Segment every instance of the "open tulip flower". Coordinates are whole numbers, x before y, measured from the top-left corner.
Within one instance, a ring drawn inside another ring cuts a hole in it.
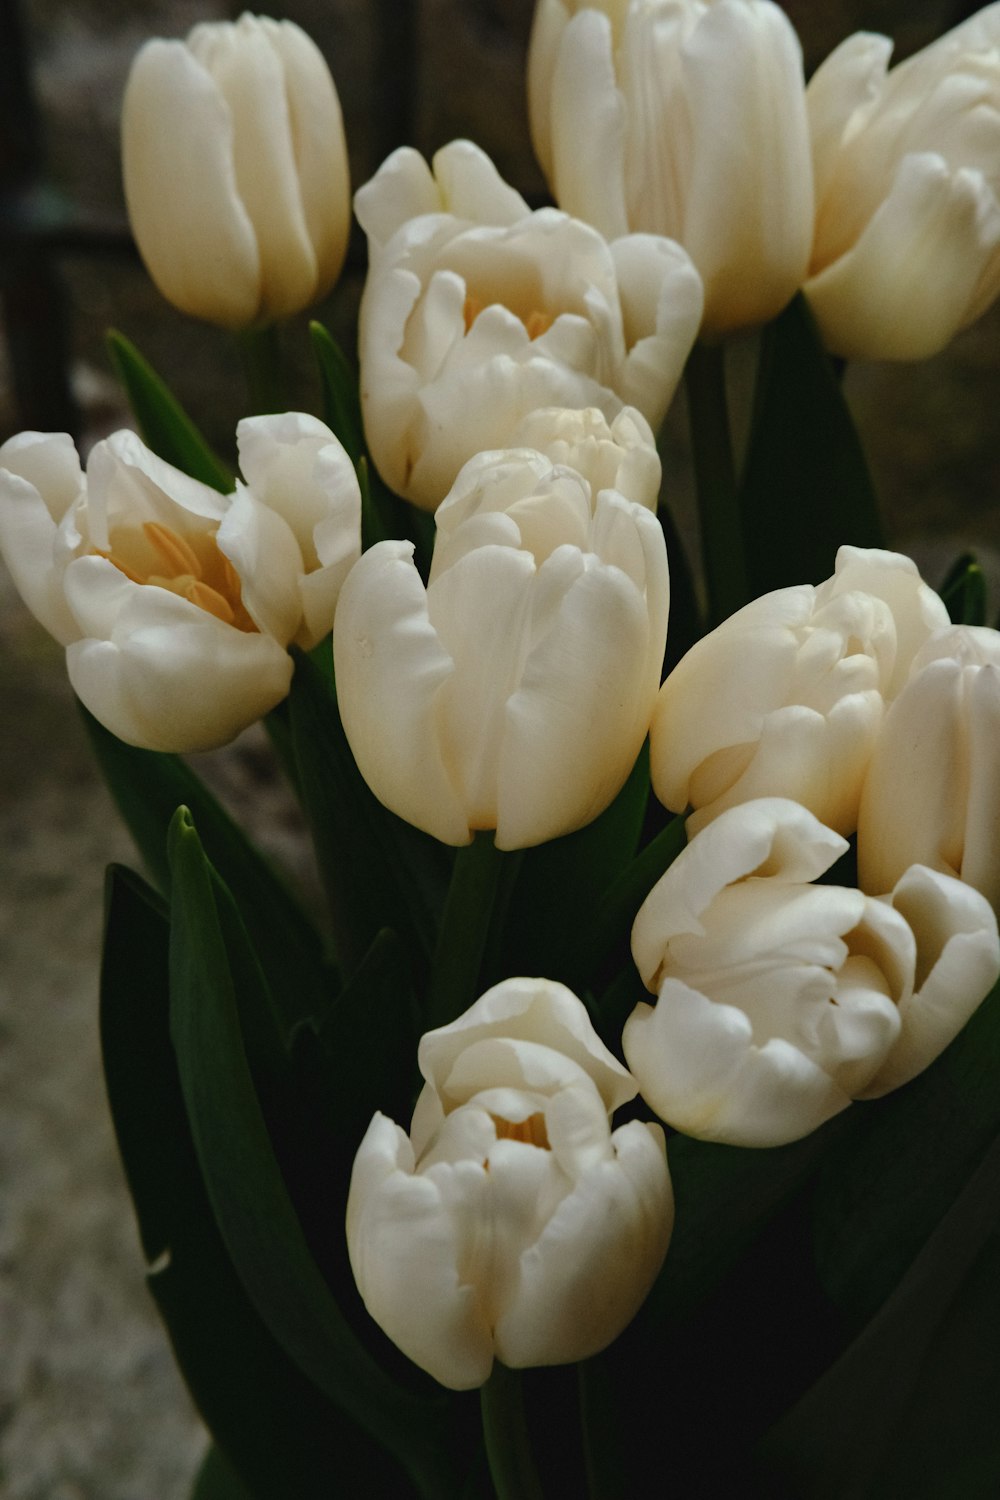
[[[956,1035],[1000,975],[1000,946],[994,914],[983,897],[958,880],[915,865],[880,899],[848,887],[814,883],[848,846],[796,802],[771,797],[728,810],[694,838],[654,888],[635,919],[632,952],[646,987],[658,995],[655,1008],[640,1002],[625,1026],[622,1048],[646,1101],[668,1123],[694,1136],[746,1146],[776,1146],[806,1135],[858,1098],[875,1097],[909,1080],[930,1063]]]
[[[348,162],[339,100],[326,63],[312,40],[294,23],[244,14],[234,23],[201,23],[183,40],[149,40],[133,62],[123,104],[122,133],[124,187],[132,229],[145,264],[163,295],[184,311],[226,327],[241,329],[291,315],[319,300],[334,284],[345,257],[350,221]]]
[[[377,1112],[356,1156],[347,1211],[347,1232],[352,1268],[369,1312],[406,1354],[448,1388],[467,1389],[484,1384],[496,1358],[511,1367],[567,1363],[598,1353],[623,1329],[640,1306],[667,1252],[673,1221],[673,1197],[660,1127],[635,1121],[610,1130],[610,1115],[636,1094],[635,1082],[600,1042],[580,1001],[563,986],[544,979],[510,979],[490,990],[454,1023],[423,1036],[418,1055],[425,1086],[416,1105],[410,1134]]]
[[[145,748],[178,751],[207,749],[226,742],[277,704],[287,693],[293,667],[287,645],[312,646],[330,630],[341,581],[360,550],[360,492],[351,461],[328,427],[306,414],[290,413],[241,421],[237,434],[245,482],[228,498],[157,458],[131,431],[119,431],[93,449],[84,475],[72,440],[64,434],[23,433],[0,447],[0,549],[27,604],[67,651],[69,678],[84,705],[122,740]]]
[[[967,881],[1000,909],[1000,632],[985,627],[953,626],[935,635],[914,658],[910,679],[888,713],[876,743],[862,797],[858,829],[858,869],[861,886],[868,891],[887,888],[907,866],[917,861]]]
[[[537,407],[597,407],[609,420],[630,403],[656,428],[664,416],[700,323],[702,284],[686,253],[668,239],[625,233],[610,244],[593,228],[551,208],[531,212],[522,197],[502,181],[486,154],[468,141],[455,141],[435,154],[432,172],[417,151],[401,147],[355,197],[356,213],[368,236],[370,261],[358,328],[365,433],[381,477],[398,493],[429,510],[440,504],[464,462],[477,452],[509,446],[520,420]]]
[[[467,463],[438,513],[438,538],[428,587],[420,580],[409,543],[384,540],[365,553],[348,578],[339,601],[334,634],[335,672],[344,727],[360,770],[378,798],[400,816],[450,845],[467,844],[477,829],[495,829],[499,849],[524,848],[565,834],[593,820],[620,790],[642,746],[657,690],[666,637],[669,585],[664,536],[653,512],[612,489],[594,490],[586,474],[557,465],[534,449],[482,453]],[[604,454],[593,451],[597,482],[606,478]]]
[[[594,225],[612,239],[634,230],[668,236],[685,246],[705,283],[705,333],[718,335],[775,317],[798,289],[806,272],[813,221],[813,194],[801,48],[787,16],[767,0],[538,0],[529,56],[529,103],[535,149],[559,206]]]
[[[922,359],[936,352],[994,301],[1000,286],[1000,7],[995,3],[973,16],[933,44],[887,73],[893,43],[886,37],[861,32],[842,43],[815,73],[807,92],[816,176],[817,222],[806,293],[828,347],[841,356],[876,359]]]
[[[838,552],[834,575],[819,586],[805,585],[773,591],[739,610],[689,651],[662,685],[651,727],[651,775],[658,798],[673,811],[695,808],[688,827],[694,833],[725,809],[756,797],[786,795],[800,801],[828,826],[848,835],[856,829],[861,789],[885,707],[901,689],[917,650],[949,620],[943,602],[921,579],[913,561],[899,554],[843,546]]]

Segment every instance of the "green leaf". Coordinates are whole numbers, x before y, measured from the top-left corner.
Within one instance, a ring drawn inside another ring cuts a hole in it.
[[[309,326],[310,337],[320,373],[324,419],[344,447],[357,469],[365,451],[357,376],[336,340],[320,322],[312,321]]]
[[[166,856],[168,828],[178,806],[188,806],[195,817],[209,858],[234,896],[253,935],[257,952],[289,1031],[302,1016],[320,1013],[329,1005],[336,977],[325,961],[320,937],[281,877],[271,867],[184,761],[176,756],[131,747],[114,736],[81,706],[85,726],[105,780],[155,882],[166,892],[169,888],[169,870]]]
[[[707,1142],[677,1135],[668,1142],[668,1156],[678,1215],[667,1259],[642,1313],[643,1334],[658,1340],[670,1325],[688,1317],[720,1282],[767,1223],[807,1179],[817,1163],[835,1144],[844,1128],[842,1115],[802,1140],[783,1147],[755,1150]]]
[[[861,547],[884,546],[876,500],[862,447],[832,364],[821,343],[805,298],[800,293],[763,334],[755,414],[741,487],[740,501],[752,596],[788,585],[820,582],[832,573],[838,546],[848,543]]]
[[[389,1379],[348,1326],[310,1252],[276,1160],[249,1069],[240,1022],[255,963],[237,923],[222,920],[211,869],[186,809],[181,809],[171,825],[170,854],[172,877],[170,958],[171,1030],[192,1138],[216,1221],[241,1282],[268,1329],[310,1380],[399,1460],[423,1495],[445,1497],[455,1492],[455,1477],[447,1438],[445,1402],[414,1397]],[[233,979],[235,949],[243,946],[237,958],[241,981],[238,1005]]]
[[[947,1494],[984,1497],[996,1494],[1000,1479],[1000,1445],[996,1440],[996,1333],[1000,1308],[1000,1146],[999,1136],[883,1307],[835,1363],[768,1435],[761,1448],[770,1469],[798,1500],[840,1500],[844,1497],[909,1497],[928,1500]]]
[[[372,1474],[372,1493],[410,1495],[403,1471],[304,1376],[266,1329],[237,1278],[214,1221],[191,1140],[169,1033],[168,930],[162,899],[134,873],[112,866],[108,876],[100,1019],[105,1077],[112,1117],[136,1213],[144,1254],[150,1265],[149,1280],[180,1369],[200,1413],[229,1466],[254,1500],[277,1500],[328,1493],[332,1476],[346,1470]],[[221,1482],[221,1460],[206,1464],[205,1484]],[[218,1491],[196,1491],[206,1500]]]
[[[254,1500],[252,1492],[245,1487],[228,1461],[219,1449],[212,1445],[208,1451],[196,1477],[190,1500]]]
[[[817,1187],[815,1215],[818,1268],[824,1284],[834,1300],[858,1321],[871,1317],[896,1286],[930,1234],[950,1208],[1000,1129],[1000,988],[999,984],[940,1058],[909,1084],[881,1100],[853,1105],[845,1145],[829,1163]]]
[[[686,845],[685,818],[678,815],[614,878],[604,892],[593,921],[580,935],[575,970],[578,983],[590,987],[596,974],[622,940],[623,934],[627,938],[638,910],[655,884]]]
[[[977,626],[986,625],[987,593],[985,577],[974,555],[966,552],[956,560],[941,586],[940,593],[953,623]]]
[[[331,908],[338,951],[348,977],[382,928],[395,930],[414,953],[432,954],[446,894],[451,861],[450,851],[390,813],[375,799],[358,769],[344,733],[333,683],[310,658],[295,652],[296,668],[290,695],[291,724],[302,796]]]
[[[234,489],[233,475],[212,450],[191,419],[158,375],[130,341],[114,329],[107,333],[107,347],[114,370],[126,393],[143,440],[154,453],[192,477],[226,494]]]
[[[633,860],[641,833],[649,795],[648,744],[644,745],[625,784],[613,802],[597,819],[576,832],[525,851],[504,933],[504,974],[544,974],[551,978],[592,985],[596,966],[603,954],[601,938],[594,926],[601,900]],[[607,937],[619,936],[626,929],[622,923]]]

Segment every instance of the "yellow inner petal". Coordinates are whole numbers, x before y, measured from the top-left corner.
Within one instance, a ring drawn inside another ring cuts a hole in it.
[[[544,1114],[537,1112],[521,1121],[513,1121],[491,1114],[496,1130],[497,1139],[508,1139],[517,1140],[546,1150],[550,1149]]]
[[[537,339],[551,327],[555,315],[536,308],[523,315],[519,314],[531,340]],[[465,332],[468,333],[476,319],[486,306],[493,305],[470,293],[465,297],[464,312]]]
[[[96,554],[105,557],[134,583],[159,587],[182,597],[227,624],[247,633],[256,633],[257,627],[242,603],[240,580],[234,568],[218,547],[215,531],[185,536],[159,522],[144,522],[141,527],[119,527],[112,530],[110,551],[94,549]]]

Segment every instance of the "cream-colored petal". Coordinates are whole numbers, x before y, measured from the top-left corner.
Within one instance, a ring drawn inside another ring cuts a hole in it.
[[[122,107],[123,181],[130,220],[143,260],[162,293],[185,311],[232,328],[246,327],[258,317],[263,271],[255,231],[236,184],[232,115],[215,82],[182,42],[152,40],[141,49],[130,72]]]
[[[285,647],[295,637],[301,622],[300,580],[304,570],[302,555],[291,528],[277,512],[258,502],[250,490],[239,484],[233,501],[217,533],[218,548],[233,565],[240,579],[242,602],[259,629]]]
[[[557,200],[565,211],[596,226],[610,240],[629,232],[625,193],[625,135],[627,127],[624,104],[615,76],[611,27],[606,15],[589,7],[576,13],[562,31],[551,77],[545,130],[552,162],[546,169]],[[540,118],[544,107],[536,97],[533,101],[534,118]]]
[[[889,193],[852,249],[808,280],[804,290],[828,348],[846,358],[920,359],[939,351],[968,320],[983,272],[1000,254],[1000,206],[980,174],[965,168],[952,172],[941,157],[928,153],[903,157]]]
[[[400,816],[449,844],[467,844],[473,837],[456,783],[442,755],[439,696],[456,669],[429,620],[426,594],[413,562],[411,543],[381,542],[364,554],[348,576],[340,595],[334,629],[334,658],[339,703],[345,730],[360,771],[377,797]]]

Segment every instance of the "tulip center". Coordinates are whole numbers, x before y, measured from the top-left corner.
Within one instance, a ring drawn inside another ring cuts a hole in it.
[[[533,309],[523,313],[516,313],[525,326],[530,340],[535,340],[550,328],[554,320],[554,315],[539,309]],[[470,293],[466,297],[464,305],[464,319],[466,334],[470,331],[476,319],[486,306],[494,305]]]
[[[550,1149],[544,1114],[537,1112],[521,1121],[511,1121],[499,1116],[491,1115],[496,1131],[497,1140],[508,1139],[517,1140],[546,1150]]]
[[[111,550],[94,549],[97,554],[106,558],[134,583],[159,587],[184,598],[225,623],[247,633],[257,632],[257,627],[242,603],[240,580],[231,563],[219,549],[214,532],[185,537],[171,528],[156,522],[144,522],[141,528],[119,526],[111,533]]]

